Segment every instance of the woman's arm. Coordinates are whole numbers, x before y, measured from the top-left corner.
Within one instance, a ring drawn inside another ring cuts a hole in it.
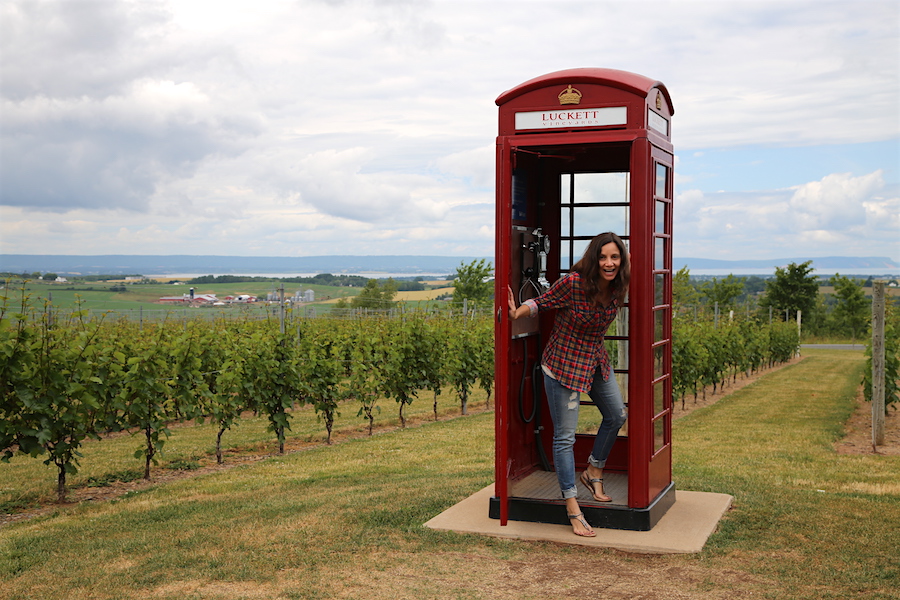
[[[574,282],[577,274],[571,273],[556,281],[550,288],[538,297],[528,300],[517,308],[513,291],[509,285],[508,290],[509,316],[511,320],[525,316],[532,316],[540,310],[544,310],[556,308],[568,308],[572,306],[574,299]]]
[[[508,285],[508,294],[509,316],[510,320],[516,320],[517,318],[530,315],[531,309],[524,304],[516,307],[516,301],[512,289]]]

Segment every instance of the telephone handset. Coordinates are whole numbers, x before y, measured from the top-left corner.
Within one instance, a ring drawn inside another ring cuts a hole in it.
[[[550,284],[546,278],[547,264],[547,256],[550,250],[550,239],[548,235],[544,235],[541,228],[536,228],[532,230],[526,230],[522,232],[521,255],[522,281],[519,291],[519,303],[532,297],[528,292],[539,295],[549,288]]]

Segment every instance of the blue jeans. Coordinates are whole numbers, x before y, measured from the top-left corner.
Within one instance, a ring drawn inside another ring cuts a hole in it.
[[[557,380],[544,373],[544,384],[554,428],[553,443],[553,456],[556,473],[563,498],[576,497],[574,445],[579,412],[580,392],[562,386]],[[594,441],[592,452],[588,459],[589,464],[598,468],[603,468],[615,441],[619,430],[625,422],[627,413],[615,376],[611,372],[608,380],[604,380],[598,368],[593,381],[589,396],[600,411],[603,417]]]

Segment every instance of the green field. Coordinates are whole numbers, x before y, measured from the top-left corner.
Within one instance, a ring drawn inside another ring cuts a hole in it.
[[[149,309],[162,309],[167,307],[160,303],[160,298],[168,296],[180,296],[188,293],[193,286],[195,294],[214,294],[221,299],[242,294],[254,295],[264,300],[267,293],[279,291],[281,282],[251,282],[190,285],[178,285],[159,283],[128,284],[99,282],[80,284],[28,282],[24,287],[13,285],[5,292],[12,298],[20,299],[23,291],[29,298],[30,306],[43,307],[47,299],[51,300],[54,307],[64,310],[72,309],[81,304],[82,308],[93,310],[121,310],[142,308]],[[317,302],[358,294],[358,288],[285,283],[285,296],[290,297],[297,291],[314,290]],[[111,291],[110,288],[123,289],[127,291]]]
[[[120,282],[62,283],[48,283],[31,281],[24,285],[12,284],[2,292],[9,298],[8,306],[18,308],[23,301],[33,309],[41,311],[50,303],[55,311],[69,312],[79,308],[95,314],[105,311],[136,313],[141,310],[146,315],[185,314],[196,315],[197,309],[211,314],[233,316],[248,312],[258,316],[272,311],[264,302],[269,292],[280,293],[281,282],[251,282],[175,285],[171,283],[150,283],[128,284]],[[289,298],[299,291],[314,290],[315,302],[296,305],[303,311],[312,307],[318,312],[328,311],[336,299],[353,297],[361,291],[361,287],[333,286],[299,283],[283,283],[285,298]],[[188,308],[182,305],[159,302],[160,298],[187,295],[193,286],[195,295],[213,294],[222,301],[228,296],[253,295],[260,300],[254,304],[232,304],[225,306]],[[442,287],[436,287],[425,292],[398,292],[395,299],[413,307],[428,304],[430,299],[440,294],[452,293],[446,282],[439,282]]]

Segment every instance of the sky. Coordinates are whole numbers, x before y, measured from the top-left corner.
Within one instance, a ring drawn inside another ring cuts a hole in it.
[[[727,259],[882,255],[900,262],[900,5],[896,0],[577,1],[417,0],[174,0],[170,1],[4,0],[0,4],[0,254],[175,254],[257,256],[380,255],[493,256],[495,147],[498,95],[541,74],[578,67],[604,67],[634,72],[665,83],[676,109],[672,124],[675,151],[674,256]]]

